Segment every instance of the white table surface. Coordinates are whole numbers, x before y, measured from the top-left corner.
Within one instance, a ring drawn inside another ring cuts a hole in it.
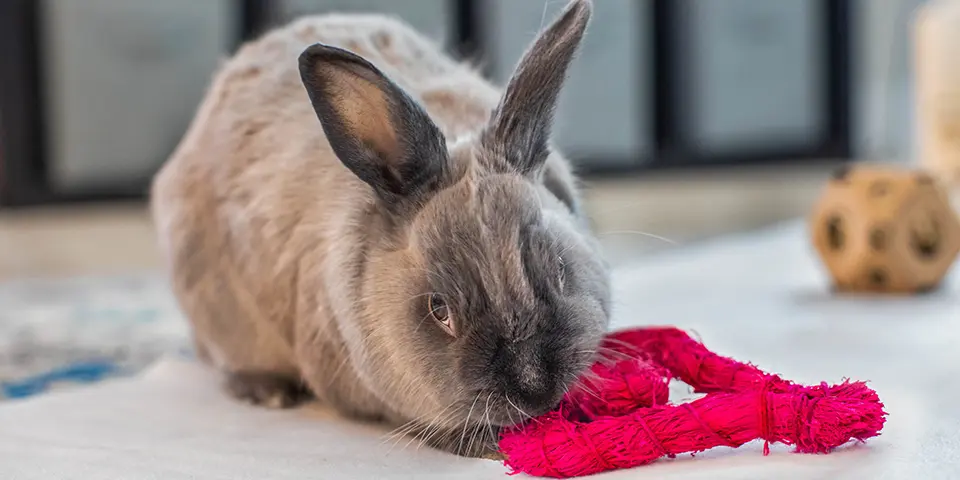
[[[762,456],[759,442],[734,450],[726,448],[597,476],[612,479],[960,479],[960,298],[956,270],[941,290],[923,297],[867,299],[831,296],[825,276],[807,243],[803,225],[794,223],[760,232],[666,252],[616,270],[617,327],[641,324],[672,324],[695,332],[711,349],[802,382],[839,381],[844,377],[870,381],[891,413],[882,435],[863,444],[845,447],[829,455],[799,455],[777,446],[770,456]],[[278,412],[249,407],[224,398],[209,371],[187,361],[172,359],[159,363],[139,377],[0,405],[0,479],[176,479],[326,479],[330,478],[437,479],[509,479],[498,462],[457,458],[431,450],[394,447],[382,441],[383,429],[345,422],[321,410]]]

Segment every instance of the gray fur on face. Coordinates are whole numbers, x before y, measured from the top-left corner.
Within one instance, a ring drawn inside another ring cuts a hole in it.
[[[430,267],[423,280],[425,291],[435,292],[446,299],[460,336],[448,350],[452,352],[445,367],[455,366],[457,390],[495,394],[500,399],[496,419],[507,421],[509,399],[530,414],[542,413],[557,404],[560,396],[588,363],[606,325],[608,304],[605,272],[588,245],[581,240],[580,233],[563,222],[551,222],[540,208],[533,186],[515,177],[494,175],[477,181],[465,200],[430,209],[417,236],[417,248],[422,250]],[[439,347],[450,340],[442,338]]]
[[[496,435],[478,434],[484,442],[467,442],[447,430],[483,432],[550,410],[594,358],[595,349],[608,324],[610,299],[607,272],[591,241],[566,208],[543,209],[537,192],[543,188],[518,175],[488,174],[479,176],[469,175],[435,195],[405,228],[406,243],[382,248],[409,251],[412,258],[400,272],[393,263],[368,270],[362,283],[372,286],[367,301],[400,312],[395,319],[376,314],[369,317],[369,352],[376,357],[371,389],[405,376],[404,386],[383,395],[396,403],[422,404],[426,398],[438,406],[432,412],[446,412],[443,423],[431,418],[420,427],[432,445],[461,454],[476,455],[496,451]],[[454,339],[430,318],[430,294],[444,299],[457,334]]]

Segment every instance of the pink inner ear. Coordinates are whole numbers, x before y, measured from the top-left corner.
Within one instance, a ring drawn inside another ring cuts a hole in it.
[[[717,355],[678,329],[668,327],[626,330],[609,334],[600,348],[620,358],[612,363],[600,360],[555,411],[503,432],[499,446],[513,472],[560,479],[647,464],[665,456],[694,453],[719,446],[736,447],[757,439],[765,440],[764,453],[768,454],[770,441],[794,446],[799,453],[825,453],[852,440],[861,441],[879,435],[887,415],[877,393],[861,382],[846,382],[836,385],[803,386],[764,372],[754,366]],[[671,376],[680,379],[707,396],[685,404],[675,405],[665,404],[665,385]]]
[[[350,70],[333,69],[328,66],[321,66],[331,70],[324,74],[328,76],[331,86],[331,103],[343,121],[351,136],[360,140],[391,159],[397,158],[401,155],[395,127],[392,123],[389,105],[386,95],[379,87],[365,77],[357,75]]]

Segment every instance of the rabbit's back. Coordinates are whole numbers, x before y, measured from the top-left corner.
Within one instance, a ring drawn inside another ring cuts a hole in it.
[[[318,42],[347,49],[370,61],[408,93],[421,103],[450,141],[476,130],[485,123],[498,101],[500,92],[467,65],[456,62],[446,55],[438,45],[398,19],[375,14],[332,14],[304,17],[245,45],[221,67],[205,102],[208,113],[200,122],[213,131],[207,133],[226,134],[237,150],[258,158],[275,155],[280,139],[297,143],[316,143],[323,134],[300,79],[297,58],[307,46]]]

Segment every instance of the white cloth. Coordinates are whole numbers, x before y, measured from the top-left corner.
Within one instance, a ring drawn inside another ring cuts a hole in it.
[[[669,252],[620,268],[615,276],[618,327],[639,324],[673,324],[694,332],[713,350],[803,382],[838,381],[845,377],[870,381],[891,413],[882,435],[862,445],[851,445],[828,455],[798,455],[781,446],[764,458],[758,441],[738,449],[718,448],[692,458],[688,456],[597,477],[615,479],[960,479],[960,308],[955,272],[943,290],[921,297],[850,298],[833,296],[799,224],[792,224],[762,232]],[[485,479],[508,478],[499,462],[458,458],[430,450],[383,443],[384,428],[347,422],[321,410],[277,412],[246,406],[222,396],[212,373],[193,363],[173,359],[161,362],[137,378],[109,382],[79,391],[57,392],[34,399],[0,404],[0,479],[159,480],[214,479]]]

